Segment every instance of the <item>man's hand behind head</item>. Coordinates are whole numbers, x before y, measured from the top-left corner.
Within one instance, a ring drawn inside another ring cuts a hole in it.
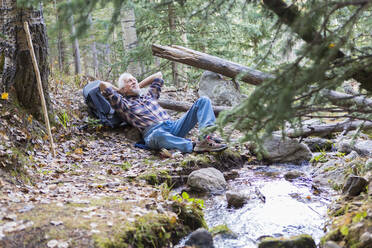
[[[161,71],[158,72],[154,74],[155,78],[158,78],[163,79],[163,76]]]

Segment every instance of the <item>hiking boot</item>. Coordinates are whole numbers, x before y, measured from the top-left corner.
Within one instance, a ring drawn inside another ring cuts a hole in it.
[[[218,152],[227,149],[227,145],[226,144],[218,143],[208,136],[204,139],[204,140],[196,142],[194,149],[195,152]]]
[[[210,135],[206,135],[205,138],[210,139],[211,139],[215,142],[221,144],[223,143],[223,141],[220,137],[215,134],[208,134]]]

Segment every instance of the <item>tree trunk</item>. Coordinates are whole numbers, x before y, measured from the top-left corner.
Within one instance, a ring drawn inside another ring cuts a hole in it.
[[[65,49],[66,51],[66,46],[63,37],[63,30],[61,26],[61,24],[59,24],[59,14],[56,0],[54,0],[54,5],[56,18],[57,28],[57,33],[58,31],[57,38],[57,42],[58,62],[58,68],[60,72],[63,72],[67,74],[69,73],[68,67],[66,64],[66,54]]]
[[[123,35],[123,47],[126,54],[133,49],[137,47],[138,42],[135,23],[135,16],[134,9],[130,8],[123,12],[123,17],[121,20],[121,24]],[[138,60],[136,59],[132,59],[132,57],[129,61],[128,68],[127,66],[127,71],[136,77],[140,76],[142,74],[141,70],[141,66]]]
[[[334,132],[338,132],[354,130],[360,128],[363,130],[367,130],[372,129],[372,121],[346,121],[338,123],[325,125],[321,125],[304,127],[302,129],[294,130],[292,129],[286,130],[286,135],[289,137],[293,138],[313,136],[319,136],[323,137]]]
[[[298,8],[294,5],[289,6],[282,0],[263,0],[264,5],[266,6],[276,14],[282,22],[286,24],[305,41],[308,43],[318,44],[323,42],[324,40],[320,33],[316,31],[315,27],[307,24],[305,29],[303,23],[307,23],[300,14]],[[372,93],[372,71],[365,68],[365,65],[361,65],[356,68],[352,74],[353,78],[361,83],[361,87]],[[341,58],[345,56],[345,55],[341,50],[337,50],[335,58]]]
[[[258,85],[267,79],[273,78],[273,76],[251,68],[235,63],[213,56],[186,48],[179,46],[162,46],[154,44],[152,46],[152,50],[154,55],[160,57],[173,61],[182,63],[199,68],[215,72],[235,79],[236,78],[253,85]]]
[[[49,68],[48,65],[48,45],[45,25],[41,5],[39,10],[33,9],[21,9],[17,7],[16,0],[4,0],[0,3],[1,9],[1,15],[4,19],[2,29],[7,37],[0,37],[0,53],[5,54],[3,74],[1,84],[6,90],[13,88],[19,102],[22,105],[33,115],[37,118],[42,118],[41,103],[37,87],[36,78],[31,58],[27,44],[27,40],[25,32],[23,28],[23,22],[27,21],[30,27],[35,53],[38,63],[47,107],[51,110],[48,85]]]
[[[78,38],[76,36],[76,30],[74,22],[74,18],[72,14],[70,18],[71,28],[71,33],[73,37],[73,44],[72,42],[74,60],[75,70],[75,75],[78,75],[82,73],[81,64],[81,60],[79,44]],[[71,2],[71,0],[67,0],[70,2]]]
[[[159,105],[164,108],[180,112],[186,112],[191,108],[192,104],[178,101],[175,101],[167,99],[168,100],[158,100]],[[214,113],[217,115],[222,111],[231,109],[230,107],[220,106],[213,106]]]
[[[95,37],[94,35],[91,35],[91,40],[93,41],[91,45],[92,58],[93,62],[93,76],[97,78],[98,76],[98,61],[97,48],[96,44]],[[91,25],[93,24],[92,19],[91,13],[88,18]]]
[[[174,44],[175,40],[174,36],[176,35],[176,20],[175,7],[173,2],[170,2],[168,5],[168,19],[169,23],[170,39],[172,44]],[[176,87],[177,89],[179,86],[179,78],[178,65],[174,62],[172,62],[171,65],[172,69],[172,73],[173,83]]]

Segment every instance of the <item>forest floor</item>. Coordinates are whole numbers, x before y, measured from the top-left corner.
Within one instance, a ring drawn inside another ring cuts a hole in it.
[[[145,150],[133,147],[139,135],[134,129],[119,129],[111,130],[103,128],[88,117],[88,113],[81,91],[82,85],[53,80],[51,86],[51,97],[55,113],[59,116],[52,129],[57,156],[53,158],[50,151],[48,139],[42,125],[15,105],[5,101],[1,102],[0,123],[0,164],[3,168],[0,173],[0,247],[84,247],[107,246],[119,238],[120,232],[142,217],[161,213],[169,218],[171,224],[179,217],[170,206],[174,203],[170,198],[168,185],[160,183],[166,179],[170,185],[173,175],[173,183],[178,183],[184,179],[180,173],[186,160],[194,160],[198,158],[196,154],[162,153]],[[193,102],[196,94],[189,90],[176,91],[165,87],[163,95],[172,99]],[[170,112],[175,118],[183,113]],[[85,129],[79,131],[79,128],[85,125]]]

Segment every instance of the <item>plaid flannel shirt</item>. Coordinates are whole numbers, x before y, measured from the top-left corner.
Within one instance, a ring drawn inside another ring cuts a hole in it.
[[[103,94],[110,103],[114,110],[126,121],[133,126],[139,129],[142,133],[149,127],[162,122],[170,119],[170,117],[166,111],[161,107],[157,101],[160,97],[161,87],[163,86],[164,82],[161,78],[156,78],[149,87],[147,94],[139,96],[123,96],[114,90],[110,87],[106,88]]]

